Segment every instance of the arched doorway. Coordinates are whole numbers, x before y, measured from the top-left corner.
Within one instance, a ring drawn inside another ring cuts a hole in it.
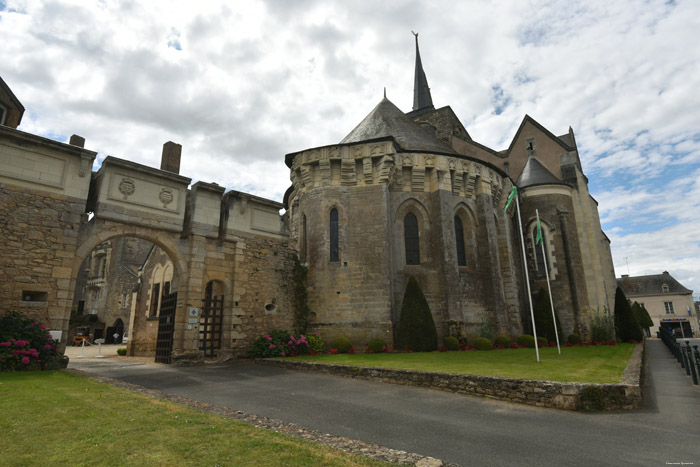
[[[107,327],[105,339],[105,344],[120,344],[123,342],[124,330],[124,322],[119,318],[114,322],[113,326]]]
[[[73,309],[71,313],[69,339],[80,331],[89,335],[91,341],[103,337],[105,343],[126,344],[128,355],[154,357],[161,346],[168,360],[172,348],[176,300],[168,297],[176,296],[181,268],[178,260],[171,255],[172,248],[157,239],[128,232],[115,232],[111,235],[94,235],[81,245],[76,255],[81,254],[82,260],[75,269]],[[161,317],[166,316],[166,328],[161,330]],[[95,237],[103,240],[97,244]]]

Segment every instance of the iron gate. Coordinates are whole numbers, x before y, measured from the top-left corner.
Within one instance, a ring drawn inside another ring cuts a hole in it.
[[[160,363],[171,364],[171,355],[173,343],[173,338],[175,323],[175,315],[177,303],[177,292],[173,293],[162,297],[162,301],[159,318],[159,323],[157,337],[155,362]]]
[[[216,352],[221,349],[223,312],[224,306],[224,297],[212,296],[214,297],[202,299],[203,305],[201,311],[199,328],[200,340],[200,348],[204,353],[204,358],[211,358],[216,356]]]

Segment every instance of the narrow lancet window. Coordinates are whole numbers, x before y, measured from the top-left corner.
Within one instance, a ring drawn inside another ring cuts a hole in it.
[[[420,264],[419,234],[417,217],[412,213],[408,213],[404,219],[404,233],[405,241],[406,263],[408,265],[415,265]]]
[[[464,237],[464,233],[463,224],[461,218],[457,216],[454,217],[455,233],[456,244],[457,252],[457,256],[458,266],[466,266],[466,258]]]
[[[535,243],[535,249],[536,267],[538,274],[545,275],[545,259],[548,269],[549,267],[549,259],[547,255],[547,238],[545,234],[544,229],[542,229],[542,243]],[[536,225],[532,232],[532,238],[535,239],[537,238],[537,229]],[[544,244],[544,256],[543,251],[542,244]]]
[[[338,213],[337,209],[333,208],[330,213],[330,262],[339,262],[339,241],[338,237],[339,229]]]

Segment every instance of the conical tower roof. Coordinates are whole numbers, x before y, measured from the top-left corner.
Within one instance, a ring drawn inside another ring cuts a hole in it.
[[[409,151],[420,151],[455,154],[454,150],[431,133],[415,123],[390,101],[385,96],[382,101],[340,142],[341,144],[354,143],[389,137],[393,137],[401,149]]]
[[[516,185],[520,188],[524,188],[535,185],[558,184],[560,185],[565,183],[553,174],[537,160],[534,156],[530,156],[521,173],[516,182]]]

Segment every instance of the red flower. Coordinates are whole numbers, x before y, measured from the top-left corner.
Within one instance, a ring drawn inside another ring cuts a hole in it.
[[[443,344],[441,347],[440,345],[439,351],[442,352],[446,352],[447,350],[445,346]]]
[[[566,345],[567,347],[571,347],[573,346],[571,342],[567,342]]]
[[[354,354],[355,352],[355,348],[353,347],[350,349],[349,349],[348,353],[350,354]]]

